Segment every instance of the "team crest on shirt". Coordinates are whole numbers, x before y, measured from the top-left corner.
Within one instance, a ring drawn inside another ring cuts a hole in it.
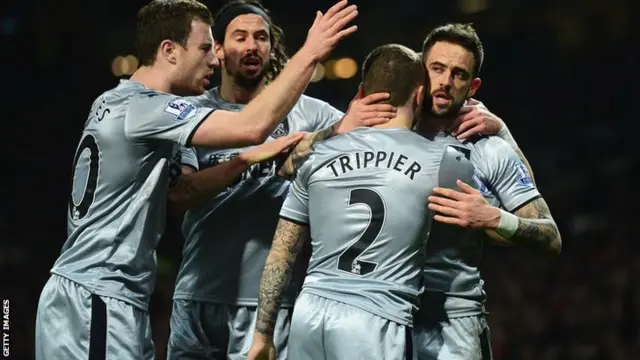
[[[196,107],[190,103],[182,99],[177,99],[169,102],[167,106],[164,111],[168,113],[176,116],[174,121],[182,121],[187,119],[195,115],[196,111]]]
[[[473,177],[473,179],[476,184],[478,190],[483,196],[487,196],[492,194],[491,193],[487,186],[484,183],[480,177],[476,174],[474,174]]]
[[[524,186],[531,187],[533,186],[533,181],[525,165],[521,163],[516,165],[517,173],[518,171],[517,180],[519,184]]]
[[[288,118],[285,118],[276,128],[272,134],[271,135],[272,138],[276,139],[280,137],[285,136],[289,134],[290,129],[288,121]]]

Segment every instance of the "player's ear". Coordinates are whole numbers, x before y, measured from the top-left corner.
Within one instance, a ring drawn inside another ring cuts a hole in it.
[[[359,85],[357,93],[355,99],[358,100],[364,98],[364,90],[362,81]]]
[[[178,48],[174,42],[170,40],[163,40],[160,45],[159,52],[160,55],[165,58],[168,62],[172,64],[176,64],[177,62],[177,56]]]
[[[416,92],[415,101],[416,107],[420,107],[422,104],[424,100],[424,87],[425,86],[421,85],[417,88]]]
[[[472,79],[472,83],[468,94],[468,97],[473,97],[476,93],[480,87],[482,82],[480,78],[479,77]]]
[[[221,62],[224,58],[224,50],[221,43],[219,41],[215,41],[214,44],[214,54]]]

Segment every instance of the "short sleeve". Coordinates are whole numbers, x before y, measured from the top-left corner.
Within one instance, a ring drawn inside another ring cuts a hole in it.
[[[535,186],[531,177],[526,167],[515,151],[511,148],[507,142],[497,137],[493,136],[488,139],[484,147],[482,156],[483,172],[486,178],[486,184],[489,189],[499,200],[507,211],[513,212],[532,200],[540,197],[540,193]]]
[[[180,150],[180,162],[181,166],[187,166],[192,168],[196,171],[200,170],[199,169],[199,165],[198,161],[197,152],[194,147],[186,147],[182,146]]]
[[[159,140],[170,141],[185,146],[189,146],[191,139],[198,127],[214,109],[205,107],[198,107],[192,102],[174,95],[152,91],[146,91],[134,95],[128,107],[125,119],[125,133],[128,139],[133,142],[143,142],[151,140]]]
[[[316,131],[320,130],[325,129],[333,125],[338,121],[341,120],[344,115],[344,113],[334,107],[326,102],[322,102],[322,103],[316,117],[314,127]]]

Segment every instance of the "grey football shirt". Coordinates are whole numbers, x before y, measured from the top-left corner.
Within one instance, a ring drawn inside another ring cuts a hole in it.
[[[431,214],[427,207],[427,198],[439,181],[439,173],[444,172],[472,182],[473,168],[460,152],[422,137],[407,129],[383,129],[357,128],[351,132],[315,145],[313,154],[300,169],[280,213],[283,218],[310,225],[312,254],[302,291],[311,293],[358,307],[377,315],[402,324],[411,325],[423,282],[422,268],[424,261],[423,248],[431,223]]]
[[[260,281],[277,222],[280,208],[289,190],[289,182],[276,176],[276,165],[272,160],[252,166],[214,199],[200,208],[188,211],[185,215],[182,229],[185,239],[174,299],[180,299],[245,306],[257,306]],[[328,127],[340,119],[344,114],[325,102],[303,95],[290,112],[269,137],[267,141],[298,131],[314,132]],[[182,153],[182,164],[200,170],[228,161],[250,147],[233,149],[215,150],[200,148],[183,148]],[[216,88],[192,100],[197,104],[233,111],[240,111],[244,105],[225,102]],[[301,285],[305,267],[303,262],[298,262],[284,306],[291,306]]]
[[[169,160],[176,156],[180,145],[189,145],[191,136],[212,109],[198,107],[177,96],[149,90],[139,83],[123,80],[117,87],[100,95],[92,106],[74,158],[72,192],[68,212],[68,238],[51,272],[76,282],[95,294],[116,298],[146,310],[155,283],[156,265],[155,249],[164,230],[165,212],[170,175]]]
[[[477,315],[483,312],[486,295],[483,289],[484,284],[479,267],[482,255],[483,245],[487,238],[485,232],[481,230],[466,229],[446,224],[434,223],[426,250],[426,259],[424,271],[426,292],[424,296],[429,296],[430,292],[442,293],[446,295],[444,307],[449,317],[459,317]],[[512,212],[540,196],[526,168],[516,153],[503,139],[494,136],[476,138],[472,141],[461,142],[449,135],[441,133],[430,138],[435,142],[443,145],[456,147],[468,157],[475,168],[474,181],[470,184],[480,191],[489,203]],[[421,309],[426,312],[437,309]]]

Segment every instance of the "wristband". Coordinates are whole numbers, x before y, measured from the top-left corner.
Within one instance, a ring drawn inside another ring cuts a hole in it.
[[[500,219],[498,227],[495,232],[497,233],[506,239],[513,237],[518,228],[519,220],[517,216],[506,211],[500,208]]]

